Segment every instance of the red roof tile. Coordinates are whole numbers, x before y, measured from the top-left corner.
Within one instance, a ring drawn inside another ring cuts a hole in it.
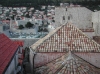
[[[3,74],[5,70],[9,64],[12,58],[16,51],[18,47],[18,46],[15,42],[10,40],[8,37],[3,34],[0,34],[0,74]]]
[[[61,57],[56,59],[52,61],[47,64],[44,65],[40,67],[35,69],[35,74],[100,74],[100,69],[94,66],[87,62],[75,55],[70,52],[69,54],[67,53],[62,56]]]
[[[31,46],[33,49],[34,50],[36,50],[38,52],[65,52],[69,51],[82,52],[100,52],[100,45],[98,44],[94,41],[90,39],[80,30],[74,26],[70,23],[67,24],[62,26],[56,29],[50,33],[42,39],[41,39]]]
[[[34,68],[42,66],[45,64],[46,64],[57,58],[59,58],[59,57],[64,55],[65,54],[67,53],[63,53],[59,52],[61,53],[55,53],[57,52],[53,53],[52,52],[50,53],[37,53],[35,57],[34,64]]]
[[[19,46],[23,46],[24,44],[24,42],[22,41],[15,41],[15,44],[16,42]]]

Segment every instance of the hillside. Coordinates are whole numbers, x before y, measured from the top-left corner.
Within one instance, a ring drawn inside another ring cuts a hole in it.
[[[23,6],[32,7],[32,6],[37,7],[40,5],[54,5],[59,6],[59,3],[64,2],[72,3],[77,4],[84,5],[82,6],[89,5],[90,6],[95,5],[99,5],[100,4],[100,0],[0,0],[0,4],[4,6],[8,6],[17,7]]]

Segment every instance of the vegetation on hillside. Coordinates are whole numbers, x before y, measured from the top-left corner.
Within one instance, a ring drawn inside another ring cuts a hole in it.
[[[32,7],[32,6],[36,8],[37,8],[41,5],[54,5],[58,6],[60,4],[58,3],[65,2],[77,4],[86,5],[92,6],[93,5],[99,5],[100,4],[100,0],[0,0],[0,4],[4,6],[11,6],[18,7],[23,6]]]
[[[19,25],[19,29],[23,29],[25,27],[23,25]]]
[[[61,2],[62,3],[66,2],[69,3],[78,4],[88,8],[92,10],[96,10],[94,9],[99,10],[100,10],[99,3],[100,5],[100,0],[0,0],[0,4],[3,6],[12,7],[19,7],[23,6],[28,7],[33,7],[37,9],[40,9],[41,4],[42,5],[47,5],[45,6],[50,5],[52,5],[59,6]],[[29,17],[28,14],[27,17]]]

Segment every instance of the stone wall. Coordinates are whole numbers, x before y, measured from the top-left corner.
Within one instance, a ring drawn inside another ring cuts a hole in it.
[[[100,55],[99,57],[100,53],[75,53],[76,55],[90,63],[95,66],[99,68],[100,68]]]
[[[88,28],[92,27],[92,21],[91,23],[92,17],[92,11],[91,11],[88,9],[84,7],[72,7],[66,8],[62,7],[58,7],[56,8],[55,9],[55,24],[57,25],[61,24],[66,23],[69,21],[71,22],[79,28]],[[65,21],[63,20],[63,16],[65,16]],[[67,18],[71,17],[70,18],[70,19]]]
[[[57,27],[61,25],[61,24],[65,24],[63,23],[68,21],[67,20],[66,17],[64,22],[62,19],[64,15],[65,17],[66,13],[66,9],[63,7],[56,7],[55,10],[55,14],[54,18],[55,22],[55,27]]]
[[[71,7],[73,8],[68,8],[68,14],[72,16],[72,18],[70,19],[73,24],[74,24],[79,28],[88,28],[92,27],[92,21],[91,23],[92,15],[92,11],[91,11],[88,9],[84,7]]]
[[[98,12],[93,12],[92,15],[92,19],[93,27],[95,31],[95,36],[100,36],[100,11],[96,11]]]

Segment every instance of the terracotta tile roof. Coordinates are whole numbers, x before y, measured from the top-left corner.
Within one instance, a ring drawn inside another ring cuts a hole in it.
[[[41,67],[35,69],[36,74],[100,74],[100,69],[97,68],[93,66],[87,62],[82,59],[81,59],[75,55],[70,52],[57,59],[52,61],[52,62],[49,63]]]
[[[17,41],[19,40],[13,42],[17,43],[19,46],[23,46],[24,44],[24,42],[22,41]]]
[[[3,74],[10,62],[18,47],[18,46],[15,42],[11,41],[8,37],[3,34],[0,34],[0,74]]]
[[[65,25],[64,25],[60,27],[59,27],[53,31],[48,34],[48,35],[41,39],[31,46],[31,49],[32,47],[33,51],[40,52],[68,52],[70,49],[70,51],[81,52],[100,52],[99,47],[100,49],[100,45],[98,44],[94,41],[88,38],[82,31],[75,27],[70,23],[69,23]]]
[[[40,53],[37,53],[34,60],[34,68],[40,67],[48,63],[48,62],[52,62],[51,61],[64,55],[65,54],[67,53],[58,52],[60,53],[54,53],[50,52],[52,53],[48,52],[50,53],[44,53],[46,52],[42,53],[44,52]]]

